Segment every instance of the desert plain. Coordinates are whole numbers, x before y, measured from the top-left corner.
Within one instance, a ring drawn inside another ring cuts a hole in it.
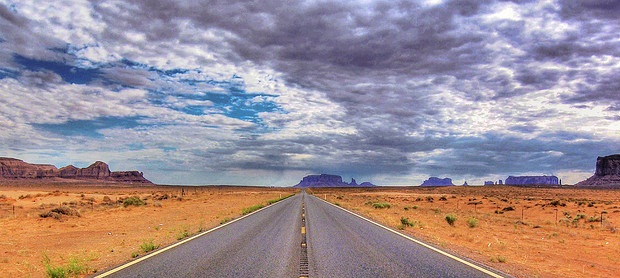
[[[63,271],[67,276],[84,276],[91,275],[143,255],[150,249],[164,247],[242,216],[248,209],[265,206],[272,201],[300,191],[290,188],[207,186],[202,187],[160,186],[140,186],[134,187],[121,184],[73,183],[23,183],[0,184],[0,270],[0,277],[48,277]],[[50,216],[45,218],[40,215]]]
[[[310,189],[314,195],[382,224],[447,251],[471,259],[516,277],[620,277],[620,190],[607,189],[559,188],[537,188],[506,186],[450,186],[446,187],[377,187],[369,189]],[[448,216],[454,220],[451,226],[447,220]]]
[[[460,187],[398,187],[305,189],[311,194],[452,253],[466,257],[516,277],[616,277],[620,272],[620,190],[564,188],[528,188],[504,186]],[[1,277],[47,277],[51,271],[79,272],[79,276],[91,275],[143,255],[153,249],[169,245],[237,218],[250,208],[267,205],[271,201],[299,192],[292,188],[209,186],[202,187],[158,186],[131,186],[115,184],[77,183],[9,183],[0,185],[0,259]],[[454,220],[451,224],[446,220],[447,216]]]

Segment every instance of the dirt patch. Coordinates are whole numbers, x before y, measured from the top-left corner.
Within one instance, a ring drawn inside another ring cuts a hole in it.
[[[617,277],[620,268],[620,190],[575,189],[569,188],[525,188],[502,186],[485,187],[451,187],[439,188],[403,187],[360,189],[314,189],[307,192],[358,213],[447,250],[473,259],[517,277]]]
[[[241,216],[243,209],[259,204],[266,205],[270,201],[299,191],[294,189],[254,187],[191,187],[151,186],[147,187],[103,186],[72,184],[38,184],[0,186],[0,239],[0,268],[6,277],[45,277],[47,272],[46,265],[56,269],[67,265],[65,272],[78,265],[83,274],[92,274],[142,255],[156,247],[163,247]]]

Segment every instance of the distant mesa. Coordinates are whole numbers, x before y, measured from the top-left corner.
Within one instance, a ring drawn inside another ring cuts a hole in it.
[[[351,183],[344,182],[341,176],[337,175],[323,174],[318,175],[311,175],[305,176],[297,185],[293,186],[297,188],[318,187],[374,187],[375,185],[369,182],[362,182],[361,184],[357,184],[356,180],[352,179]]]
[[[486,181],[485,180],[484,185],[493,185],[496,183],[493,181]]]
[[[430,178],[424,181],[421,185],[422,186],[454,186],[454,185],[451,178],[445,178],[441,179],[437,177],[430,177]]]
[[[548,176],[545,175],[541,176],[509,176],[505,181],[505,185],[518,185],[522,186],[533,185],[559,185],[560,183],[558,177],[554,176]]]
[[[61,179],[86,180],[95,180],[130,183],[152,184],[150,181],[143,177],[143,173],[136,171],[110,171],[109,167],[105,162],[98,161],[85,168],[78,168],[72,165],[65,166],[59,169],[56,166],[48,164],[31,164],[19,159],[12,158],[0,157],[0,179],[8,180],[27,179],[52,179],[57,178]]]
[[[603,187],[607,186],[612,187],[620,187],[620,154],[615,154],[603,157],[597,157],[595,174],[589,178],[576,184],[576,186],[590,186]]]

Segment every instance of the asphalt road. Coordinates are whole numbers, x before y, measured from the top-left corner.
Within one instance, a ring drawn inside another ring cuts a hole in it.
[[[301,195],[296,195],[266,208],[245,218],[208,233],[133,265],[112,274],[106,277],[258,277],[298,277],[301,236],[300,230],[301,222]]]
[[[251,215],[141,261],[125,267],[109,275],[104,273],[108,277],[311,277],[492,277],[486,271],[435,251],[393,232],[381,227],[310,195],[302,193],[277,203]]]

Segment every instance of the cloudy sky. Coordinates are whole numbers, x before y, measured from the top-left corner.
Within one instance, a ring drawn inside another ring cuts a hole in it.
[[[294,185],[306,174],[330,173],[382,185],[418,185],[430,176],[449,177],[456,183],[482,184],[486,180],[504,179],[509,175],[557,175],[566,183],[575,183],[593,175],[596,157],[620,152],[620,2],[611,0],[505,1],[389,1],[179,1],[175,0],[109,1],[16,1],[0,0],[0,156],[16,157],[32,163],[51,163],[59,167],[71,164],[84,168],[98,159],[109,163],[112,170],[141,170],[152,182],[170,184]]]

